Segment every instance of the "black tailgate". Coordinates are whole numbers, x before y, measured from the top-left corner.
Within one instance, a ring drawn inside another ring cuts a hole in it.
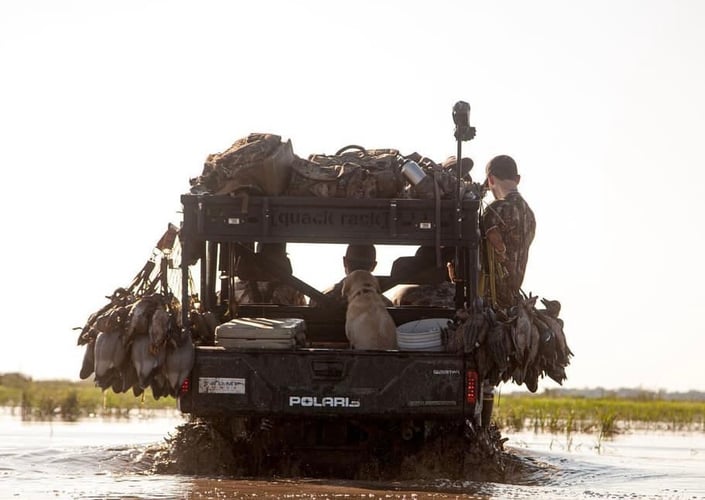
[[[180,411],[202,416],[229,415],[288,415],[404,417],[449,417],[463,415],[465,402],[465,368],[461,357],[445,353],[425,352],[373,352],[315,349],[289,350],[226,350],[216,347],[199,347],[189,382],[189,390],[179,397]]]

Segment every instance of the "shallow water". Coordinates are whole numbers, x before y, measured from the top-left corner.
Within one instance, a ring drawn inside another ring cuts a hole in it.
[[[0,411],[0,498],[114,499],[123,498],[137,499],[282,498],[460,498],[480,499],[499,498],[521,499],[526,498],[705,498],[705,433],[645,432],[623,435],[608,441],[601,441],[594,435],[509,434],[505,448],[530,467],[531,472],[517,479],[521,484],[484,483],[438,479],[432,481],[384,483],[303,479],[267,481],[173,475],[157,475],[149,473],[151,445],[160,443],[184,421],[177,413],[135,415],[128,419],[86,419],[76,423],[52,422],[22,422],[17,415]]]

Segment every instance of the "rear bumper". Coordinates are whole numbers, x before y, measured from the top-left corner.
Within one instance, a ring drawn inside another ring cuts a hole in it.
[[[281,350],[227,350],[216,347],[198,347],[187,390],[178,396],[179,410],[198,416],[285,416],[407,418],[449,418],[475,414],[477,403],[469,397],[466,384],[468,367],[462,357],[445,353],[387,351],[383,352],[315,349]]]

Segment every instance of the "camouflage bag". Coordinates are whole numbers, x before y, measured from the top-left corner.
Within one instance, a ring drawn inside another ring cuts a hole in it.
[[[437,196],[445,199],[452,198],[455,194],[459,186],[456,168],[456,160],[454,155],[450,157],[442,163],[438,164],[429,158],[421,156],[419,153],[415,152],[405,157],[416,162],[427,176],[417,184],[407,186],[407,197],[411,198],[428,199],[435,199]],[[462,170],[461,179],[465,182],[473,182],[469,174],[473,164],[472,158],[463,157],[461,165]]]
[[[286,194],[292,196],[342,197],[355,198],[389,198],[398,197],[403,190],[404,180],[400,172],[404,159],[396,149],[375,149],[367,150],[359,146],[348,146],[331,155],[315,154],[306,159],[297,158],[292,165],[292,174]]]
[[[226,152],[211,154],[207,157],[201,176],[191,180],[191,192],[195,194],[228,194],[243,190],[257,194],[274,196],[282,194],[288,186],[291,176],[291,167],[295,157],[290,139],[283,143],[280,136],[272,134],[253,133],[238,140]]]

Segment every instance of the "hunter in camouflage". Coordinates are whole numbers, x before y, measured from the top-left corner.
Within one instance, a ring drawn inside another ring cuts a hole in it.
[[[235,282],[231,307],[236,307],[240,304],[263,303],[286,305],[306,305],[306,299],[304,294],[287,284],[280,281],[274,275],[264,276],[267,280],[240,280]],[[260,244],[259,253],[285,269],[291,274],[291,264],[287,256],[285,244],[271,243]]]
[[[408,285],[401,287],[399,291],[394,294],[392,301],[395,306],[414,306],[437,307],[453,307],[455,303],[455,284],[448,282],[434,284],[428,284]]]
[[[395,306],[454,307],[456,290],[455,285],[451,280],[448,271],[447,264],[452,263],[454,248],[441,248],[438,256],[435,246],[420,246],[413,257],[397,259],[392,267],[392,280],[399,274],[411,277],[408,285],[404,279],[394,292],[391,300]],[[440,262],[436,261],[440,256]],[[410,273],[410,269],[415,270]]]
[[[483,278],[481,282],[481,292],[491,305],[499,309],[515,306],[519,297],[528,259],[529,249],[534,237],[536,225],[534,214],[517,189],[520,179],[515,161],[509,156],[501,155],[492,159],[486,167],[487,179],[484,184],[491,190],[495,199],[484,212],[481,223],[484,241],[483,270]]]

